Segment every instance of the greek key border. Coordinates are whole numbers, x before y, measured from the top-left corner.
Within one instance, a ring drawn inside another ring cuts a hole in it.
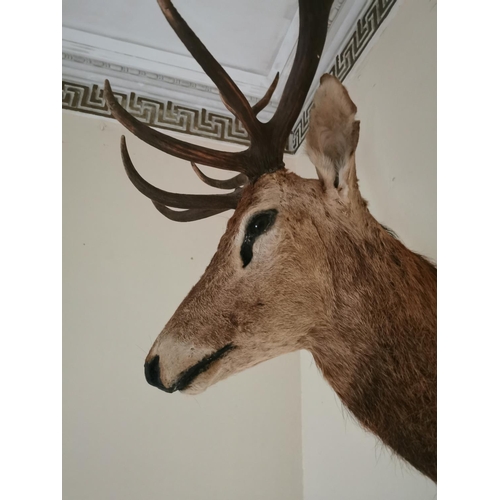
[[[133,92],[129,94],[114,91],[114,94],[119,103],[131,114],[140,121],[154,127],[222,141],[240,144],[248,144],[248,136],[246,131],[238,120],[202,109],[196,109],[176,104],[171,101],[164,102],[147,97],[140,96]],[[96,84],[90,84],[62,81],[62,108],[79,112],[109,117],[111,116],[103,96],[103,86]]]
[[[211,112],[203,108],[197,109],[167,101],[161,101],[138,95],[133,92],[129,94],[115,92],[116,98],[125,109],[140,121],[156,128],[185,133],[191,135],[243,145],[249,145],[248,135],[240,122],[233,117]],[[343,81],[349,73],[380,26],[387,17],[397,0],[373,0],[356,24],[356,29],[337,56],[329,73]],[[111,117],[103,97],[103,89],[102,85],[62,81],[62,108],[89,114]],[[311,100],[306,106],[291,133],[287,153],[294,154],[303,142],[309,126],[309,115],[312,104]]]

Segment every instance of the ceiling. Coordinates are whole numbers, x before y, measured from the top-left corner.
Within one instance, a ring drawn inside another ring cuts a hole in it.
[[[103,81],[108,77],[115,91],[123,95],[122,102],[142,120],[161,128],[183,131],[234,142],[246,142],[246,133],[236,124],[220,100],[217,89],[178,39],[163,16],[155,0],[63,0],[63,107],[96,114],[107,114],[101,95]],[[257,102],[266,91],[279,70],[280,82],[271,102],[259,116],[263,120],[269,119],[275,110],[293,60],[298,33],[298,0],[177,0],[176,5],[180,13],[211,52],[235,81],[251,103]],[[358,48],[372,36],[397,0],[335,0],[329,19],[329,29],[324,51],[310,95],[317,87],[321,73],[331,72],[343,49],[347,47],[352,60],[353,39]],[[199,120],[211,122],[212,132],[203,133]],[[225,133],[219,132],[221,127],[227,129]]]
[[[220,63],[225,66],[266,77],[270,72],[297,10],[297,0],[257,0],[245,1],[223,0],[202,1],[198,0],[176,1],[179,12],[188,20],[191,27],[217,57]],[[160,52],[151,52],[157,61],[167,63],[175,61],[168,55],[190,57],[189,53],[169,26],[155,1],[115,0],[82,2],[78,0],[67,0],[63,7],[64,26],[73,30],[135,45],[144,49],[153,49]],[[124,43],[121,47],[126,54],[126,47]],[[102,44],[107,42],[101,39]]]

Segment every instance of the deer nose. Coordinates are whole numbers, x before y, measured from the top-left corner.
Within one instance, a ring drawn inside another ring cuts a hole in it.
[[[157,354],[150,362],[146,361],[144,366],[145,372],[145,377],[148,383],[158,388],[158,384],[161,384],[160,374],[159,361],[159,357]]]
[[[166,388],[163,384],[161,380],[160,374],[159,357],[157,354],[152,360],[146,362],[144,367],[145,371],[145,377],[148,383],[151,385],[167,392],[174,392]]]

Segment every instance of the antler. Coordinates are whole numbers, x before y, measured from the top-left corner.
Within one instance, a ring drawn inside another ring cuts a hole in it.
[[[240,187],[248,183],[248,177],[243,174],[239,174],[232,178],[225,180],[212,179],[204,174],[197,166],[194,162],[191,162],[191,166],[200,179],[209,186],[222,189],[232,189]]]
[[[202,181],[214,187],[225,189],[235,189],[232,193],[221,195],[191,195],[171,193],[154,187],[141,177],[131,162],[124,137],[121,144],[122,158],[127,174],[137,189],[150,198],[161,213],[172,220],[181,221],[198,220],[236,207],[240,197],[242,186],[264,174],[284,168],[283,156],[289,134],[302,108],[318,65],[326,37],[329,13],[333,0],[299,0],[300,31],[294,62],[275,115],[268,123],[262,123],[256,116],[267,106],[280,79],[278,73],[263,98],[252,107],[233,80],[211,54],[179,14],[170,0],[158,0],[161,10],[169,23],[185,46],[218,88],[223,102],[247,130],[250,140],[249,149],[235,153],[220,151],[184,142],[150,128],[129,114],[115,99],[109,81],[105,82],[104,95],[112,116],[139,138],[161,151],[191,162],[193,168]],[[194,162],[213,167],[240,172],[236,177],[222,181],[209,178],[200,171]],[[186,209],[180,212],[167,207]]]

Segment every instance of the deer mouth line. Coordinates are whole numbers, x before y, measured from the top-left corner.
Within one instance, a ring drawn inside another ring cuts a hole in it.
[[[230,343],[213,353],[205,357],[200,361],[180,374],[176,382],[168,388],[165,388],[166,392],[171,393],[187,389],[192,382],[202,373],[208,370],[213,363],[223,357],[236,347]]]

